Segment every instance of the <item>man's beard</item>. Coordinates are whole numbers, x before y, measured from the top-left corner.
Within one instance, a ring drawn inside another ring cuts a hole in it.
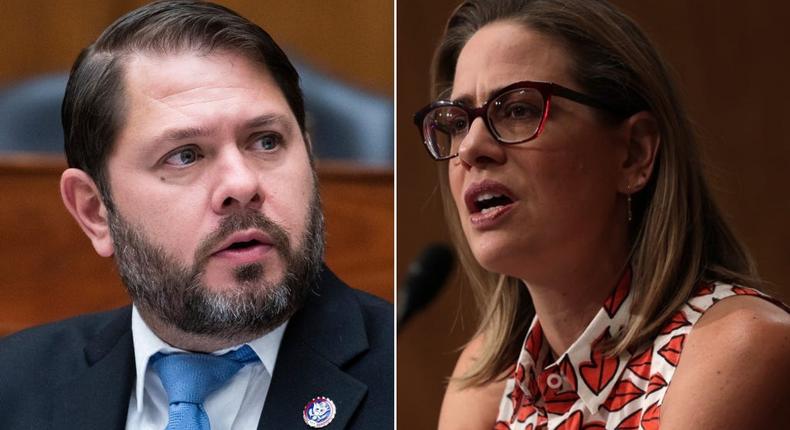
[[[150,242],[139,229],[130,224],[117,213],[112,204],[108,205],[108,219],[113,240],[116,262],[122,279],[135,305],[144,312],[153,315],[166,324],[192,334],[231,338],[261,335],[282,324],[300,308],[317,279],[321,270],[324,246],[324,224],[317,189],[314,189],[305,228],[300,247],[294,250],[284,229],[256,211],[234,213],[221,220],[218,228],[202,241],[195,253],[194,264],[190,267],[181,264],[161,247]],[[278,253],[284,264],[284,272],[279,282],[269,282],[264,278],[269,268],[263,263],[244,264],[233,270],[234,285],[211,288],[203,283],[204,271],[211,252],[232,233],[247,229],[259,229],[271,237],[273,250]]]

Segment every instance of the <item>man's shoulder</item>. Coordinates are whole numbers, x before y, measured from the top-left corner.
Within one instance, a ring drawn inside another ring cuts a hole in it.
[[[347,287],[352,293],[363,307],[371,308],[372,310],[376,310],[393,312],[393,305],[389,302],[380,297],[363,290],[358,289],[351,287]]]
[[[394,328],[394,308],[392,304],[379,297],[362,290],[350,287],[329,270],[322,274],[322,288],[318,295],[327,294],[325,305],[341,307],[340,311],[348,311],[348,308],[343,308],[352,302],[358,305],[365,323],[365,327],[371,336],[377,332],[382,333],[391,340]]]
[[[352,293],[359,304],[366,321],[366,326],[370,329],[378,330],[389,334],[390,340],[394,326],[394,308],[392,304],[381,298],[364,291],[349,287]]]
[[[301,406],[317,390],[338,402],[345,402],[345,413],[338,412],[341,421],[348,420],[346,428],[384,428],[392,426],[394,394],[394,314],[392,304],[366,292],[351,288],[325,268],[314,291],[309,295],[305,305],[289,322],[278,357],[278,364],[272,380],[271,393],[291,393],[290,404],[283,403],[276,408],[267,404],[271,410]]]
[[[126,369],[129,365],[129,356],[125,352],[131,349],[131,336],[124,333],[130,332],[131,318],[131,308],[127,307],[113,311],[84,315],[24,330],[0,339],[0,406],[0,428],[28,429],[39,428],[49,428],[51,415],[56,410],[77,422],[85,416],[68,411],[71,406],[97,402],[97,398],[112,401],[122,392],[121,397],[128,396],[126,389],[130,377],[114,370],[118,368]],[[91,366],[111,351],[120,351],[118,365]],[[125,339],[127,348],[116,348]],[[108,417],[114,417],[115,412],[107,410]],[[76,423],[73,428],[88,428]],[[112,381],[105,375],[112,375]],[[56,424],[55,428],[64,428]]]
[[[88,342],[96,337],[110,322],[119,320],[127,316],[131,322],[131,308],[127,306],[123,308],[97,313],[86,314],[55,322],[23,330],[0,339],[0,374],[5,373],[2,369],[37,366],[40,361],[49,362],[67,360],[84,361],[84,355],[82,351]]]
[[[392,360],[392,356],[394,352],[395,312],[392,304],[381,298],[364,291],[348,287],[359,305],[362,316],[365,323],[370,351],[375,360]]]

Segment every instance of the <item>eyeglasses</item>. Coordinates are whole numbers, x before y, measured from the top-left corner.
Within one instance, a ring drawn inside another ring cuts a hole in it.
[[[477,117],[482,117],[490,133],[501,144],[514,144],[526,142],[537,138],[542,132],[549,114],[552,95],[568,99],[582,104],[616,113],[620,112],[595,98],[559,85],[547,82],[523,81],[506,86],[492,95],[490,99],[478,108],[471,108],[458,101],[442,100],[436,101],[417,112],[414,117],[415,124],[420,130],[424,144],[432,157],[437,160],[446,160],[458,155],[459,145],[468,132],[471,124]]]

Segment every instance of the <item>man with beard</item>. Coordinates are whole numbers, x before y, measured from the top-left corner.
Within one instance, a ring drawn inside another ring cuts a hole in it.
[[[389,304],[346,286],[323,265],[323,222],[298,75],[283,52],[263,29],[219,5],[180,0],[153,3],[121,17],[78,57],[70,76],[62,111],[69,167],[60,178],[64,203],[101,256],[113,256],[134,306],[101,314],[84,316],[13,335],[0,343],[0,429],[194,429],[391,428],[393,420],[392,308]]]

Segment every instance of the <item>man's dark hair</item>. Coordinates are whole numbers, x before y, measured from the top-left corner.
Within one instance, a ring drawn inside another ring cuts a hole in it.
[[[217,50],[225,50],[241,54],[253,62],[264,66],[273,77],[284,95],[303,133],[305,129],[305,115],[303,97],[297,72],[285,54],[268,34],[262,28],[225,7],[209,3],[185,0],[155,1],[120,18],[107,28],[96,41],[81,52],[72,67],[62,107],[62,120],[64,129],[66,158],[70,167],[78,168],[88,173],[96,183],[106,204],[112,205],[106,171],[106,161],[123,124],[126,107],[124,100],[124,79],[123,66],[130,55],[141,53],[166,54],[193,51],[207,54]]]

